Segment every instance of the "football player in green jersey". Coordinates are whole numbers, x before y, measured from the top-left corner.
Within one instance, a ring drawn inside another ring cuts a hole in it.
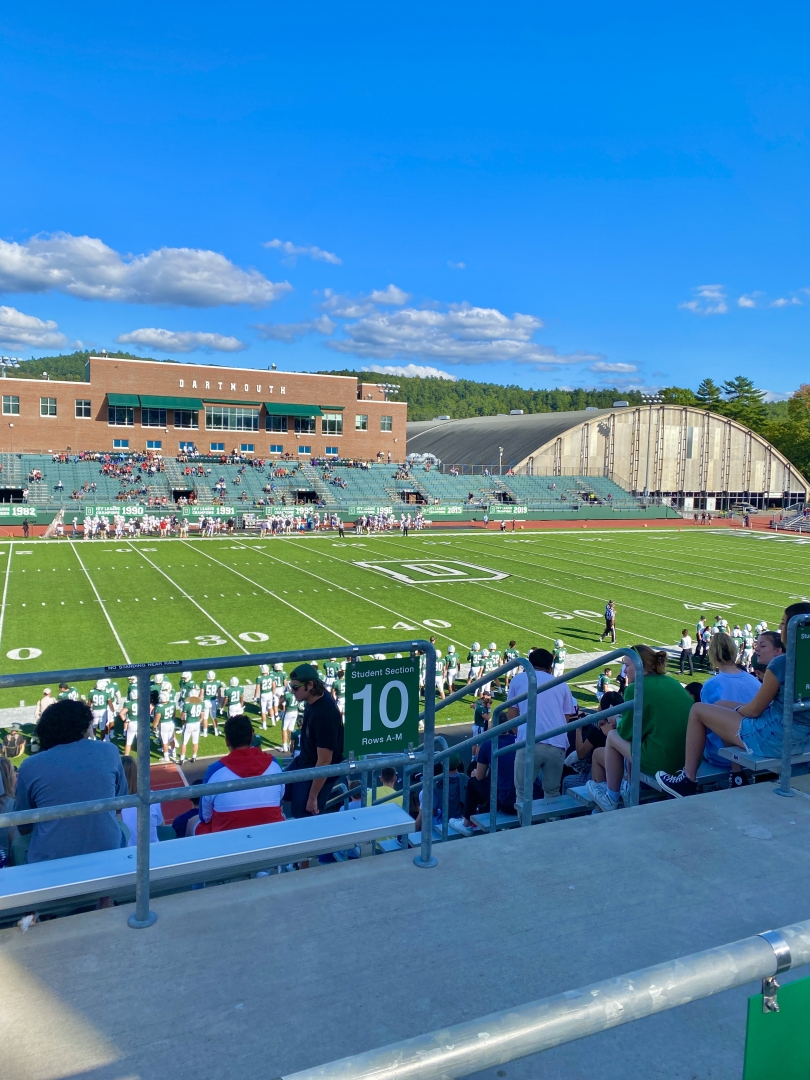
[[[229,686],[225,690],[224,696],[227,709],[228,717],[239,715],[243,711],[244,699],[243,689],[240,684],[237,676],[232,676],[229,682]]]
[[[553,654],[552,676],[555,678],[560,677],[564,674],[567,655],[567,651],[563,639],[556,639]]]
[[[283,718],[284,704],[284,691],[286,679],[283,663],[275,663],[273,669],[273,696],[272,707],[273,723]]]
[[[175,726],[174,719],[176,708],[170,689],[163,689],[160,693],[158,702],[155,707],[154,712],[153,729],[160,732],[160,737],[163,748],[163,762],[175,761]]]
[[[472,645],[467,658],[470,665],[468,679],[468,685],[472,682],[480,678],[483,673],[483,656],[480,643],[475,640]]]
[[[108,732],[108,708],[109,698],[104,679],[97,681],[87,700],[93,715],[93,725],[103,738],[107,738]]]
[[[337,676],[333,682],[331,689],[341,716],[345,717],[345,706],[346,684],[345,667],[341,665],[338,670]]]
[[[516,641],[513,639],[509,641],[509,646],[504,651],[503,658],[503,662],[507,663],[517,659],[520,654],[516,645]],[[504,681],[507,688],[512,677],[516,674],[519,669],[512,669],[506,676]]]
[[[274,705],[275,679],[270,670],[269,665],[262,663],[256,680],[254,694],[254,699],[259,698],[263,730],[267,730],[267,717],[269,712],[274,727],[276,721]]]
[[[447,687],[450,694],[454,693],[454,684],[458,677],[459,669],[459,658],[454,645],[450,644],[448,647],[448,653],[445,667]]]
[[[183,702],[199,687],[191,671],[186,671],[181,674],[179,685],[179,689],[176,695],[176,703],[178,708],[182,708]]]
[[[126,700],[122,706],[119,714],[123,720],[126,745],[124,756],[130,756],[133,742],[137,736],[138,710],[138,696],[137,681],[133,676]]]
[[[217,718],[223,684],[217,679],[216,674],[213,670],[209,670],[201,685],[204,701],[204,705],[202,717],[203,737],[207,737],[209,718],[212,722],[214,735],[218,736],[218,729]]]
[[[65,682],[59,683],[59,691],[57,696],[57,700],[63,700],[67,699],[72,700],[79,700],[79,694],[75,687],[71,686]]]
[[[289,752],[292,735],[296,727],[299,715],[299,703],[288,683],[284,695],[284,712],[282,726],[282,752]]]
[[[196,687],[184,700],[182,709],[183,731],[183,739],[180,757],[180,764],[184,763],[186,759],[186,750],[190,740],[192,743],[192,762],[196,761],[199,744],[201,721],[204,705],[201,689]]]
[[[338,674],[338,663],[336,658],[331,658],[324,663],[324,685],[330,690]]]

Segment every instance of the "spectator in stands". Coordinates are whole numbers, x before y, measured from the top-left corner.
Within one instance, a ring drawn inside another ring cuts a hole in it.
[[[543,741],[541,734],[563,725],[576,716],[578,710],[567,683],[561,683],[541,693],[542,684],[552,680],[553,655],[546,649],[533,649],[527,657],[535,670],[538,689],[536,701],[534,764],[534,776],[541,772],[545,797],[552,798],[560,795],[563,764],[568,749],[568,738],[565,732]],[[525,748],[516,752],[514,768],[514,778],[517,802],[522,801],[524,796],[525,764]],[[511,681],[506,696],[511,701],[528,690],[528,674],[520,670]],[[528,703],[524,700],[508,709],[506,719],[526,717]],[[517,742],[525,738],[527,725],[524,721],[518,728]]]
[[[66,698],[45,709],[36,727],[41,752],[23,761],[18,773],[15,807],[17,811],[127,795],[128,789],[119,752],[115,745],[93,739],[91,710],[85,702]],[[20,826],[20,850],[15,846],[15,862],[26,862],[26,853],[21,849],[27,846],[27,862],[37,862],[126,846],[126,839],[114,812],[104,812],[91,815],[67,818]]]
[[[786,657],[784,653],[773,658],[768,665],[761,687],[755,697],[747,703],[736,704],[732,701],[722,701],[712,704],[702,702],[693,706],[690,714],[686,742],[685,763],[679,771],[658,772],[656,778],[663,789],[676,797],[690,796],[697,792],[696,775],[705,748],[707,732],[712,731],[720,737],[725,745],[738,746],[747,753],[766,758],[782,757]],[[802,754],[810,744],[810,717],[803,713],[795,713],[793,720],[791,754]],[[810,602],[800,602],[789,606],[785,611],[780,626],[780,636],[784,647],[787,643],[787,624],[796,615],[810,615]]]
[[[283,784],[202,796],[199,807],[200,821],[196,829],[196,834],[229,830],[285,820],[280,806],[286,789]],[[213,784],[252,777],[280,774],[282,770],[272,754],[252,745],[254,734],[251,719],[242,713],[228,718],[224,726],[224,736],[229,752],[219,763],[219,768],[207,772],[205,782]]]
[[[494,740],[490,739],[484,742],[479,748],[475,771],[468,779],[464,802],[464,811],[462,816],[450,818],[450,826],[459,832],[469,835],[474,830],[472,815],[480,812],[490,813],[492,748]],[[515,751],[507,752],[499,756],[496,807],[498,812],[515,815],[516,792],[514,782],[514,771]],[[501,749],[511,746],[518,740],[514,731],[507,731],[497,735],[497,748]]]
[[[605,783],[604,750],[609,732],[617,727],[617,716],[612,716],[605,719],[596,718],[596,722],[574,730],[575,744],[574,749],[568,756],[565,763],[574,771],[563,780],[563,794],[571,787],[584,786],[592,778],[601,783]],[[603,694],[599,704],[599,711],[605,711],[624,702],[623,694],[616,691],[608,691]]]
[[[665,761],[672,763],[670,770],[677,771],[683,762],[686,731],[693,700],[680,683],[667,674],[667,653],[639,643],[634,647],[643,664],[642,746],[640,767],[642,772],[648,774],[666,769]],[[591,780],[586,786],[590,796],[603,812],[618,809],[621,799],[629,797],[629,785],[623,774],[632,764],[632,747],[633,711],[629,710],[622,715],[615,730],[608,734],[605,749],[605,764],[606,780],[604,785]],[[629,682],[625,695],[625,701],[634,701],[636,670],[634,664],[628,662],[627,669]]]
[[[334,698],[328,693],[316,667],[309,664],[300,664],[290,673],[289,686],[299,704],[304,704],[299,743],[299,752],[287,768],[287,772],[340,763],[343,759],[343,723]],[[322,812],[334,786],[334,778],[318,779],[313,781],[289,784],[288,796],[293,816],[298,818]]]
[[[388,798],[391,803],[402,806],[402,792],[396,788],[398,778],[396,770],[392,767],[386,767],[381,770],[380,775],[380,782],[376,788],[375,797],[378,802],[384,799]],[[370,787],[367,791],[367,805],[372,805],[372,791]]]
[[[756,677],[741,669],[737,664],[738,650],[735,640],[728,634],[722,632],[713,636],[708,649],[709,666],[716,672],[702,686],[700,700],[710,704],[726,701],[741,703],[750,702],[760,690],[760,682]],[[704,753],[706,760],[716,766],[729,769],[730,763],[719,755],[718,751],[724,746],[722,739],[713,732],[708,731]],[[735,767],[732,772],[731,786],[740,787],[746,782],[741,768]]]
[[[192,808],[174,818],[171,824],[177,838],[184,838],[187,836],[193,836],[199,819],[199,810],[200,798],[191,798]]]
[[[130,807],[121,810],[121,819],[128,832],[128,846],[134,847],[137,843],[137,823],[138,807]],[[122,764],[127,783],[129,794],[137,794],[137,764],[131,757],[123,757]],[[161,804],[155,803],[150,806],[150,843],[157,843],[159,838],[157,828],[163,825],[164,821]]]
[[[8,813],[14,811],[17,774],[16,769],[8,758],[0,756],[0,813]],[[17,829],[13,826],[0,827],[0,867],[4,866],[10,857],[12,844],[17,836]]]
[[[448,763],[448,825],[454,819],[462,816],[464,810],[468,778],[464,772],[462,760],[458,754],[451,754]],[[435,778],[433,798],[433,823],[435,827],[440,828],[443,818],[443,790],[444,786],[443,767],[441,763],[436,763],[435,768]],[[419,810],[415,824],[416,831],[421,831],[423,819],[422,814],[422,791],[419,791]]]
[[[764,631],[758,635],[754,645],[754,653],[751,663],[754,676],[761,682],[770,663],[776,656],[785,654],[785,647],[778,631]]]

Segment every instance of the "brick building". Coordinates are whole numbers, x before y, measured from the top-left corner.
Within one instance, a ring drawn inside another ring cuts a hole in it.
[[[171,457],[191,446],[204,453],[238,450],[267,458],[283,455],[375,459],[379,453],[401,462],[406,456],[407,403],[387,401],[379,385],[360,383],[352,377],[98,357],[89,358],[83,382],[11,378],[1,380],[2,412],[0,419],[0,452],[31,453],[89,450],[156,450]]]

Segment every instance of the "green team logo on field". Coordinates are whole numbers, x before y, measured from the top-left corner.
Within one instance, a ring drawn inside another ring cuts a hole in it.
[[[375,753],[397,753],[407,750],[409,744],[418,745],[419,687],[419,660],[413,656],[404,659],[353,663],[348,666],[347,676],[344,747],[346,753],[354,752],[356,758]]]
[[[502,580],[508,577],[507,573],[478,565],[460,561],[444,559],[436,560],[397,560],[357,561],[355,565],[383,575],[405,584],[416,585]]]

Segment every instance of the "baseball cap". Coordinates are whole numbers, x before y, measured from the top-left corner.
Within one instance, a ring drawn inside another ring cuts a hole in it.
[[[303,663],[294,668],[289,677],[292,680],[304,683],[320,679],[320,675],[318,669],[311,664]]]

